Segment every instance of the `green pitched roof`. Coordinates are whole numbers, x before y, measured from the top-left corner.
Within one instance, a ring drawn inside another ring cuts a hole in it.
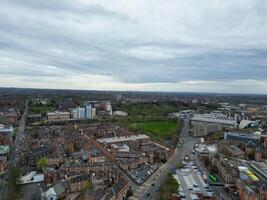
[[[8,146],[0,145],[0,154],[5,154],[9,153],[10,149],[10,147]]]

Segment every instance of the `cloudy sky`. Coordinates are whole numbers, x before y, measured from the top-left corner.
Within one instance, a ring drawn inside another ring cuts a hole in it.
[[[9,0],[0,0],[0,87],[60,88],[74,89],[167,91],[190,92],[222,92],[245,93],[267,93],[267,1],[263,0],[130,0]]]

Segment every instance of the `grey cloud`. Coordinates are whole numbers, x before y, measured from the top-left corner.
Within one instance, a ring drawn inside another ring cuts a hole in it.
[[[5,69],[1,72],[9,76],[16,75],[23,76],[23,80],[29,80],[31,76],[50,77],[68,76],[70,74],[97,74],[109,76],[124,83],[176,83],[195,80],[216,81],[230,81],[251,79],[256,80],[267,80],[267,44],[264,39],[267,29],[267,3],[260,4],[254,1],[238,1],[234,3],[225,2],[219,9],[217,3],[197,3],[195,10],[193,1],[181,4],[192,16],[182,15],[183,11],[175,1],[169,1],[170,15],[162,9],[155,8],[155,12],[146,12],[135,7],[136,13],[129,9],[123,9],[116,0],[112,6],[108,3],[100,4],[96,1],[89,5],[81,3],[81,1],[40,1],[28,0],[24,1],[14,0],[3,0],[0,17],[0,68]],[[163,0],[157,3],[168,6]],[[48,66],[55,66],[57,70],[53,70]],[[16,59],[22,63],[11,62]],[[150,3],[146,8],[151,11]],[[6,61],[1,61],[4,57]]]

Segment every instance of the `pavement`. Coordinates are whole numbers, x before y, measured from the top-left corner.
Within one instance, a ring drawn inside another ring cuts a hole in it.
[[[4,200],[6,195],[7,189],[8,191],[7,184],[7,180],[10,175],[10,170],[12,166],[16,166],[19,160],[19,154],[23,140],[24,136],[25,126],[25,119],[27,115],[28,110],[28,106],[26,102],[26,108],[20,119],[19,124],[18,131],[11,153],[10,158],[8,162],[8,166],[6,172],[2,177],[2,182],[3,180],[2,186],[0,189],[0,200]]]
[[[38,183],[32,183],[28,184],[25,184],[21,186],[21,200],[34,200],[41,199],[41,195],[42,189],[40,184]]]
[[[191,198],[195,195],[196,192],[201,192],[205,197],[210,196],[208,197],[214,196],[214,193],[210,186],[207,184],[203,178],[203,173],[199,168],[194,161],[189,161],[191,162],[186,162],[186,164],[183,169],[177,170],[177,175],[180,182],[180,189],[179,187],[180,194],[184,194],[183,195],[186,200],[191,200],[195,198]]]

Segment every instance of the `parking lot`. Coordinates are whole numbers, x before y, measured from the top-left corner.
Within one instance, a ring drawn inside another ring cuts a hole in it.
[[[179,181],[181,187],[179,189],[179,195],[181,199],[185,199],[190,200],[194,199],[195,200],[200,199],[194,194],[197,193],[202,193],[205,198],[209,198],[213,196],[214,196],[214,191],[204,179],[203,177],[203,173],[192,160],[191,162],[184,162],[184,166],[181,170],[177,170],[177,177]]]
[[[139,184],[141,184],[145,181],[156,171],[157,167],[156,165],[152,165],[147,164],[143,165],[133,170],[128,171],[128,173],[135,181],[136,182]]]

